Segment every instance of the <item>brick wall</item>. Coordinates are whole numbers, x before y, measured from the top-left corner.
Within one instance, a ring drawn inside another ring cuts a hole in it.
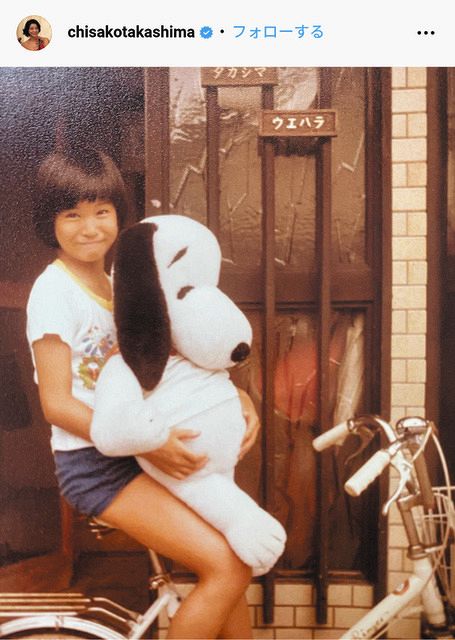
[[[392,280],[393,287],[392,308],[392,402],[391,413],[394,420],[405,415],[425,415],[426,331],[426,298],[427,280],[426,239],[427,225],[426,202],[427,166],[426,72],[425,68],[394,68],[392,74],[392,259],[393,263]],[[406,556],[407,540],[396,509],[391,512],[389,520],[388,581],[389,588],[396,586],[411,568]],[[389,638],[419,638],[419,620],[417,615],[408,614],[407,618],[397,622],[389,632]],[[391,477],[391,490],[397,478]]]
[[[258,639],[324,639],[339,638],[342,632],[368,611],[372,604],[373,590],[371,585],[353,584],[330,585],[328,596],[328,624],[323,626],[317,626],[315,620],[315,590],[311,585],[307,584],[286,583],[288,584],[277,584],[275,588],[275,600],[274,621],[273,625],[264,625],[262,619],[262,587],[258,584],[250,585],[247,594],[252,624],[254,628],[254,637]],[[168,625],[167,617],[164,613],[160,618],[160,637],[165,637],[165,632]],[[192,585],[179,585],[179,589],[184,596],[191,590]]]

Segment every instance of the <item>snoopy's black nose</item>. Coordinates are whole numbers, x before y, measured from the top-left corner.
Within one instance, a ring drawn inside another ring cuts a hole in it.
[[[242,361],[246,359],[250,353],[250,348],[248,344],[242,342],[238,344],[236,348],[232,351],[231,356],[232,361],[237,363]]]

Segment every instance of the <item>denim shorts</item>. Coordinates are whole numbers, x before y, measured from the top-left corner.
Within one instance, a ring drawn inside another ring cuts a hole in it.
[[[61,493],[65,498],[79,513],[91,516],[98,516],[103,512],[119,492],[123,488],[142,471],[134,457],[106,457],[93,447],[85,448],[67,451],[54,451],[56,473]]]

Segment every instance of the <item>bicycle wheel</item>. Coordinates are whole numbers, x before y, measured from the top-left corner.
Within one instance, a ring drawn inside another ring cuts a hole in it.
[[[38,640],[79,640],[82,638],[93,638],[93,636],[87,636],[83,634],[75,634],[75,632],[57,632],[54,630],[43,629],[39,629],[34,631],[28,631],[20,632],[7,636],[12,639],[17,639],[24,638]]]
[[[48,615],[47,614],[14,619],[0,625],[0,638],[6,638],[10,639],[19,638],[30,638],[52,640],[66,640],[83,638],[89,640],[124,640],[125,636],[118,632],[100,623],[74,616]]]

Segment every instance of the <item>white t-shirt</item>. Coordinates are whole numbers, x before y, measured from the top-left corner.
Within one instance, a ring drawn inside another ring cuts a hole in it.
[[[73,274],[68,270],[62,261],[56,260],[53,264],[49,265],[34,283],[27,305],[27,336],[30,347],[46,334],[55,334],[70,346],[72,355],[72,395],[90,407],[94,408],[96,381],[106,361],[106,357],[116,341],[116,334],[112,311],[112,302],[101,298],[92,292]],[[91,442],[70,433],[52,424],[51,446],[53,450],[70,450],[93,446]],[[35,382],[38,382],[37,375],[35,368]]]

